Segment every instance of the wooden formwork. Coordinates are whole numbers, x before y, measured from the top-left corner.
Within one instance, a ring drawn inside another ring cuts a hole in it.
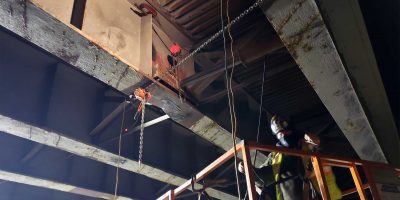
[[[258,144],[254,142],[241,141],[235,148],[237,152],[242,154],[244,169],[244,175],[245,173],[249,200],[254,200],[258,199],[258,195],[255,189],[255,185],[253,175],[252,167],[251,163],[250,150],[254,150],[270,152],[278,152],[292,156],[307,157],[311,159],[323,200],[330,200],[329,192],[327,186],[325,176],[323,170],[322,171],[323,166],[331,166],[348,168],[349,169],[355,184],[356,188],[341,192],[343,196],[345,196],[357,192],[361,200],[367,200],[365,189],[369,189],[374,200],[379,200],[381,199],[374,179],[371,173],[371,168],[388,169],[394,170],[396,174],[400,176],[400,169],[387,164],[369,161],[344,158],[312,152],[303,151],[289,148]],[[190,189],[194,179],[195,182],[199,182],[212,172],[234,156],[234,148],[232,148],[194,176],[193,179],[188,180],[183,184],[174,190],[170,190],[157,199],[160,200],[172,200],[187,189]],[[357,166],[361,166],[366,178],[366,183],[362,182]]]

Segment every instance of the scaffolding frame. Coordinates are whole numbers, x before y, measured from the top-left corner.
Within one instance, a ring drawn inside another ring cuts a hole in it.
[[[329,192],[327,186],[325,176],[323,172],[323,166],[330,166],[347,168],[349,169],[355,184],[356,188],[341,192],[345,196],[357,192],[361,200],[367,200],[365,189],[370,189],[373,200],[381,200],[373,177],[370,171],[371,167],[390,169],[394,170],[399,177],[400,175],[400,169],[392,166],[388,164],[370,161],[351,159],[311,152],[288,148],[259,144],[255,142],[247,141],[242,141],[236,145],[236,151],[242,154],[244,170],[249,200],[254,200],[258,199],[258,195],[255,189],[255,187],[250,154],[250,150],[255,150],[269,152],[278,152],[293,156],[306,157],[310,158],[312,163],[321,194],[324,200],[330,200]],[[194,176],[175,189],[168,191],[156,200],[173,200],[180,194],[191,187],[192,183],[200,181],[234,156],[234,148],[231,149],[218,158]],[[358,171],[357,166],[362,166],[367,182],[363,184]]]

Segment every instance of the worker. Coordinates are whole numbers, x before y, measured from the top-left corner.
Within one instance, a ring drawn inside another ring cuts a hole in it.
[[[323,169],[328,189],[331,200],[336,200],[342,198],[342,193],[336,183],[336,178],[334,174],[331,166],[323,166]],[[321,196],[320,190],[318,184],[315,174],[314,170],[312,168],[311,162],[309,158],[303,158],[303,164],[306,170],[305,173],[305,188],[310,188],[310,187],[314,188],[318,195]],[[320,150],[320,146],[321,142],[320,138],[314,133],[306,133],[302,142],[302,150],[316,152]],[[313,200],[316,195],[308,192],[312,190],[304,190],[303,195]]]
[[[304,170],[301,157],[287,155],[276,152],[271,152],[268,156],[267,161],[259,168],[253,168],[255,180],[256,189],[261,199],[292,200],[301,200],[303,191],[303,182]],[[288,148],[298,148],[302,137],[300,134],[290,128],[288,120],[274,115],[271,120],[271,129],[272,133],[278,140],[277,146]],[[243,173],[243,164],[240,162],[238,170]]]
[[[256,189],[261,199],[293,200],[308,199],[322,199],[319,190],[312,167],[309,164],[309,159],[303,159],[300,157],[287,155],[277,152],[271,152],[268,156],[267,161],[259,168],[253,168],[255,179]],[[276,116],[271,117],[271,129],[272,133],[278,140],[277,146],[289,148],[308,150],[315,150],[319,147],[320,141],[316,135],[310,133],[306,134],[296,131],[291,127],[288,120],[284,118]],[[332,170],[325,167],[324,170],[326,176],[331,199],[341,199],[341,193],[336,183]],[[241,162],[239,165],[239,171],[243,172],[243,167]]]

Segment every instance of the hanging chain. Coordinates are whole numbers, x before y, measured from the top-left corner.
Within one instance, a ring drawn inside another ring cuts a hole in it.
[[[206,46],[216,39],[218,37],[225,31],[233,25],[240,21],[243,17],[247,15],[255,9],[263,0],[257,0],[256,2],[238,16],[224,27],[224,28],[220,30],[212,36],[196,49],[189,54],[174,66],[171,68],[176,68],[181,65],[185,62],[190,58],[192,57]]]
[[[146,97],[145,95],[141,102],[141,109],[142,113],[141,118],[140,135],[139,142],[139,159],[138,157],[139,166],[141,165],[142,161],[143,154],[144,130],[145,126],[144,125],[145,107],[146,101]]]
[[[238,16],[220,30],[213,35],[197,48],[186,56],[175,65],[170,68],[169,69],[166,73],[165,73],[162,74],[158,77],[162,79],[165,75],[169,73],[173,73],[178,67],[184,63],[190,58],[192,57],[205,47],[215,40],[218,37],[225,31],[233,25],[240,21],[240,20],[254,10],[258,5],[264,1],[262,0],[255,0],[257,1],[244,11]],[[153,81],[153,83],[146,87],[150,87],[149,86],[155,83]]]

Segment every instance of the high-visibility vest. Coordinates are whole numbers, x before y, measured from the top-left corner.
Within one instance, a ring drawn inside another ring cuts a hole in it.
[[[334,174],[330,167],[324,167],[324,172],[329,193],[331,199],[333,200],[337,200],[342,198],[342,194],[340,189],[339,188],[336,183],[336,179]],[[277,182],[280,178],[280,169],[282,161],[282,154],[273,152],[272,154],[271,152],[272,158],[271,163],[273,171],[274,176],[274,180]],[[279,200],[283,200],[282,193],[280,189],[280,184],[276,184],[276,199]],[[311,181],[314,187],[319,194],[321,194],[318,185],[318,183],[315,176],[313,176],[312,178],[311,176]]]
[[[283,154],[279,153],[272,152],[271,155],[272,155],[272,159],[271,163],[273,171],[274,177],[274,179],[276,182],[279,181],[280,169],[281,164],[282,160],[282,155]],[[282,195],[279,184],[277,184],[275,185],[276,189],[276,199],[279,200],[283,200]]]
[[[330,197],[331,200],[335,200],[342,199],[342,195],[341,191],[337,185],[335,176],[330,166],[324,166],[323,169]],[[320,195],[321,194],[316,177],[315,176],[315,175],[311,177],[311,181],[314,187],[317,191]]]

